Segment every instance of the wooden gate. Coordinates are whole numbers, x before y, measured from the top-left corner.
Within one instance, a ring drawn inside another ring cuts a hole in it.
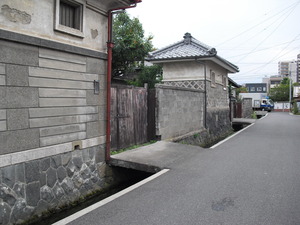
[[[242,118],[242,103],[241,102],[237,102],[236,105],[236,116],[235,114],[236,118]]]
[[[111,149],[113,150],[125,148],[134,145],[144,143],[148,141],[147,122],[147,113],[148,109],[147,104],[147,89],[143,88],[127,86],[119,86],[111,88]]]

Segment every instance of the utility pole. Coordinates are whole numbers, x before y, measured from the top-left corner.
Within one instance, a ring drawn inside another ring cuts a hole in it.
[[[289,97],[290,109],[290,113],[292,110],[292,99],[291,101],[292,97],[292,82],[291,71],[289,71],[290,82],[289,83]]]

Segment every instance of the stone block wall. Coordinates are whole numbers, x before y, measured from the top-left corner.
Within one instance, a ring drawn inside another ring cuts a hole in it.
[[[156,135],[161,135],[161,139],[167,139],[177,137],[183,135],[187,133],[192,132],[199,130],[203,128],[203,113],[204,93],[200,90],[190,89],[178,87],[163,85],[156,85],[157,110],[156,127]]]
[[[211,82],[207,80],[206,91],[207,89],[206,128],[204,122],[205,118],[204,107],[204,83],[199,81],[177,81],[175,82],[164,82],[164,85],[156,85],[157,94],[157,129],[156,134],[161,136],[162,139],[168,139],[172,138],[177,141],[181,141],[202,146],[212,143],[224,137],[232,132],[230,117],[229,96],[227,89],[221,84],[217,84],[211,87]]]
[[[252,112],[253,114],[252,102],[252,98],[243,98],[242,101],[242,118],[251,118]]]
[[[81,150],[77,150],[34,160],[20,163],[0,168],[0,224],[16,224],[21,223],[42,215],[51,211],[55,211],[60,209],[75,201],[79,200],[83,197],[96,191],[102,189],[114,181],[112,176],[108,178],[105,172],[107,169],[104,160],[104,154],[103,150],[104,146],[95,146]]]
[[[207,111],[207,128],[209,132],[210,140],[210,142],[213,142],[224,137],[229,134],[232,130],[230,118],[230,113],[229,108],[221,108],[217,109],[209,108]]]
[[[1,75],[0,94],[0,141],[2,148],[0,155],[69,142],[97,137],[105,137],[106,88],[106,61],[85,56],[7,41],[0,40],[0,71]],[[94,94],[94,80],[100,81],[100,94]]]

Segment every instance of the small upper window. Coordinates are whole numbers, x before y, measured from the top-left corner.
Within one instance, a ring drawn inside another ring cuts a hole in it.
[[[222,75],[222,80],[223,78],[222,83],[225,87],[226,86],[227,80],[225,74],[223,77]]]
[[[84,2],[80,2],[83,0],[56,0],[55,30],[56,30],[76,36],[83,37],[84,12],[85,6],[84,7]]]
[[[255,92],[255,87],[251,87],[250,90],[250,92]]]
[[[215,86],[216,82],[215,76],[215,72],[211,70],[210,72],[211,84],[213,86]]]
[[[81,14],[82,9],[82,5],[78,4],[74,4],[73,2],[70,2],[62,0],[60,2],[59,23],[62,25],[79,30],[81,30],[81,18],[82,12]]]
[[[262,87],[257,87],[257,91],[260,92],[262,91]]]

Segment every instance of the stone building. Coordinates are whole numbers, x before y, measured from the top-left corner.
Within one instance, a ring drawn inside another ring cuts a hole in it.
[[[189,132],[196,132],[206,128],[213,136],[217,137],[221,136],[231,128],[230,118],[228,82],[228,73],[235,73],[239,71],[238,67],[217,55],[216,49],[208,46],[193,38],[190,33],[186,33],[183,40],[164,48],[158,50],[151,53],[147,60],[154,64],[161,64],[163,67],[163,86],[165,87],[158,92],[158,101],[165,99],[165,101],[160,103],[158,113],[158,117],[163,116],[163,119],[158,118],[157,130],[157,134],[162,136],[163,139],[176,137]],[[168,93],[163,94],[162,98],[159,98],[159,94],[167,87],[173,87],[178,89]],[[193,91],[194,93],[183,94],[178,88]],[[183,121],[179,127],[175,127],[176,122]],[[173,106],[177,106],[172,110],[166,106]],[[160,110],[166,105],[164,113]],[[195,94],[196,90],[200,94]],[[178,111],[176,107],[181,107]],[[171,117],[173,122],[169,122]],[[170,98],[165,97],[168,94]],[[190,95],[190,97],[184,97]]]
[[[107,69],[108,55],[107,51],[108,31],[108,22],[111,17],[111,10],[131,6],[140,1],[132,0],[0,0],[0,161],[0,224],[12,224],[24,222],[32,217],[69,204],[94,191],[102,189],[108,182],[105,178],[105,161],[107,94]]]

